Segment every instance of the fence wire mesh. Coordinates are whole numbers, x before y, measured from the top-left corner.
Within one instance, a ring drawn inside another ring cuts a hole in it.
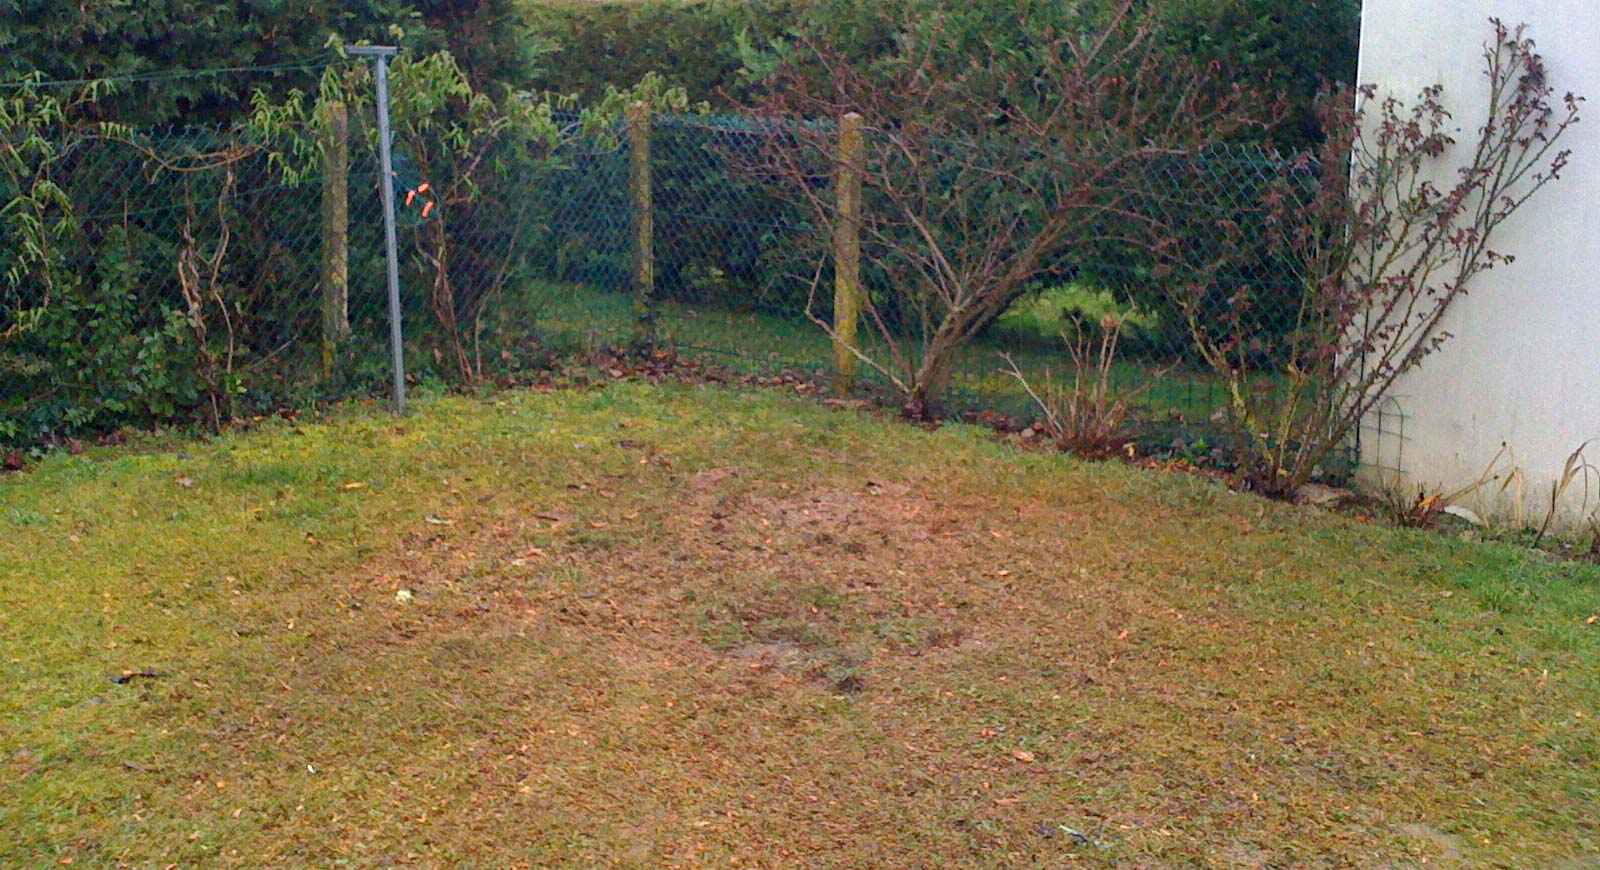
[[[655,119],[650,131],[655,281],[653,297],[662,340],[681,352],[705,354],[742,372],[787,372],[825,383],[833,363],[833,349],[825,327],[832,317],[828,229],[774,186],[782,181],[753,171],[768,137],[782,134],[761,123],[738,117],[668,116]],[[1030,284],[1027,292],[967,343],[944,397],[948,410],[1026,417],[1036,413],[1022,385],[1001,371],[1004,355],[1030,375],[1070,374],[1073,362],[1067,348],[1076,329],[1094,335],[1107,314],[1125,319],[1112,381],[1137,398],[1141,417],[1172,429],[1201,431],[1224,402],[1223,387],[1199,358],[1188,325],[1163,288],[1162,265],[1147,251],[1111,242],[1070,250]],[[1263,250],[1240,250],[1239,237],[1260,239],[1262,197],[1290,169],[1291,161],[1255,145],[1218,148],[1202,157],[1153,161],[1127,182],[1134,209],[1183,230],[1183,241],[1197,260],[1217,259],[1226,247],[1226,266],[1214,276],[1203,304],[1221,313],[1244,287],[1252,299],[1250,329],[1261,353],[1292,324],[1301,296],[1297,277]],[[552,212],[549,245],[562,265],[543,276],[560,288],[552,302],[562,321],[615,337],[633,334],[631,259],[635,217],[627,192],[628,144],[625,140],[569,161]],[[866,353],[882,352],[869,325],[863,338]],[[831,184],[829,167],[819,164],[814,183]],[[885,389],[884,379],[867,370],[865,380]],[[1235,228],[1226,241],[1218,224],[1225,221]],[[887,298],[895,289],[879,286],[874,291]]]
[[[241,127],[143,132],[122,139],[83,137],[46,154],[16,145],[32,132],[14,127],[0,201],[12,204],[0,224],[0,441],[25,444],[174,419],[219,419],[383,391],[388,365],[381,212],[371,119],[352,117],[343,195],[325,167],[290,176]],[[744,117],[666,115],[648,127],[652,285],[641,299],[638,275],[640,208],[630,163],[642,128],[587,130],[574,115],[558,117],[560,143],[475,184],[470,200],[432,202],[449,179],[429,178],[405,140],[396,140],[406,364],[412,380],[473,381],[513,378],[572,350],[625,345],[639,336],[646,315],[661,346],[749,374],[783,373],[825,385],[833,363],[828,230],[754,167],[777,129]],[[1066,334],[1096,330],[1108,314],[1126,318],[1111,380],[1137,397],[1137,414],[1160,439],[1198,441],[1222,404],[1221,386],[1197,360],[1188,325],[1161,294],[1162,268],[1147,253],[1108,242],[1069,250],[966,344],[942,399],[949,410],[1027,419],[1035,413],[1021,384],[1001,372],[1003,355],[1031,376],[1072,373]],[[1256,147],[1232,147],[1193,158],[1149,162],[1125,179],[1131,203],[1189,230],[1184,242],[1204,252],[1221,242],[1210,235],[1224,218],[1250,238],[1265,188],[1284,173],[1285,161]],[[1300,292],[1290,271],[1267,256],[1245,253],[1213,282],[1211,305],[1227,306],[1239,287],[1251,287],[1256,341],[1270,344],[1295,314]],[[880,336],[865,328],[862,350],[871,356],[898,326]],[[885,378],[864,370],[865,390],[886,390]],[[825,196],[832,172],[822,166],[813,181]],[[879,284],[868,289],[885,299],[896,289]],[[41,196],[41,184],[59,188],[60,197]]]
[[[377,204],[357,195],[349,200],[351,296],[341,302],[341,352],[324,360],[320,292],[323,263],[320,177],[289,185],[264,153],[253,153],[229,130],[180,130],[64,142],[25,191],[16,177],[0,194],[14,209],[0,229],[6,303],[0,321],[0,433],[25,439],[65,436],[127,423],[145,424],[200,415],[216,418],[333,397],[358,386],[368,356],[379,362],[384,312],[378,284],[363,279],[379,259]],[[349,173],[353,189],[376,187],[377,171],[365,166]],[[38,195],[46,184],[60,189],[53,199]]]

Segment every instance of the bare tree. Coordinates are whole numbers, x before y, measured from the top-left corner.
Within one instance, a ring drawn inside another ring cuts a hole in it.
[[[1151,17],[1130,0],[1094,17],[1082,14],[1047,21],[1021,13],[1003,26],[976,26],[954,3],[934,0],[889,22],[899,42],[892,56],[869,61],[849,57],[823,37],[809,39],[770,79],[766,95],[750,108],[773,125],[757,169],[780,195],[803,206],[817,223],[813,288],[824,271],[826,240],[841,218],[827,180],[833,171],[834,120],[851,111],[863,115],[867,146],[861,222],[862,260],[870,289],[864,311],[878,340],[860,352],[862,361],[895,384],[912,415],[926,415],[946,386],[961,349],[1076,245],[1123,242],[1150,251],[1170,248],[1169,231],[1139,204],[1152,163],[1193,156],[1251,126],[1266,125],[1281,111],[1163,47]],[[831,332],[829,319],[815,312],[812,319]]]

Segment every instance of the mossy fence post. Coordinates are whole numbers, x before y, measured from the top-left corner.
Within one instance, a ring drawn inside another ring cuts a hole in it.
[[[348,234],[349,212],[348,183],[349,157],[349,123],[347,106],[342,102],[331,102],[325,108],[327,125],[324,134],[324,158],[321,221],[322,252],[321,273],[321,310],[324,374],[331,376],[338,345],[351,335],[348,313]]]
[[[840,118],[837,159],[836,206],[833,246],[835,280],[834,325],[835,394],[846,395],[856,387],[859,369],[859,321],[863,306],[860,238],[862,219],[862,181],[865,171],[865,146],[862,115],[852,112]]]
[[[652,348],[656,342],[655,268],[653,250],[654,213],[651,174],[651,130],[652,122],[649,104],[639,100],[628,107],[626,117],[630,156],[629,192],[634,218],[633,274],[634,310],[636,321],[634,343],[638,348]]]

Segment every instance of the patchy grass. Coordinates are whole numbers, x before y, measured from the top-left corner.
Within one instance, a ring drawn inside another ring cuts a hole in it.
[[[509,394],[492,401],[429,399],[404,421],[357,409],[320,424],[277,423],[210,442],[92,450],[0,483],[0,866],[936,867],[1109,866],[1593,866],[1600,855],[1600,587],[1600,572],[1518,551],[1383,529],[1231,493],[1199,480],[1010,450],[966,426],[932,433],[765,394],[623,384],[587,393]]]

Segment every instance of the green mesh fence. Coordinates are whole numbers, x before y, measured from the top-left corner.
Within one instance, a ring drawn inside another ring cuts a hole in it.
[[[381,395],[388,375],[387,319],[378,177],[369,120],[353,117],[345,203],[346,293],[326,273],[340,234],[327,224],[324,172],[290,180],[262,153],[221,165],[214,155],[246,142],[238,130],[178,130],[140,134],[134,143],[86,139],[54,158],[46,174],[71,205],[35,209],[56,249],[49,268],[25,255],[26,230],[13,214],[0,227],[0,442],[27,443],[167,420],[241,416],[361,394]],[[412,380],[492,380],[536,370],[562,352],[629,343],[639,332],[634,280],[639,210],[630,194],[631,136],[625,127],[589,136],[571,115],[559,146],[482,181],[476,200],[429,208],[427,193],[417,193],[400,213],[405,356]],[[834,357],[829,335],[812,319],[830,317],[832,277],[825,230],[753,167],[774,127],[737,117],[669,116],[655,119],[650,130],[654,289],[649,301],[661,345],[747,374],[788,374],[826,385]],[[1112,380],[1136,396],[1137,414],[1158,438],[1197,437],[1221,406],[1221,387],[1196,361],[1186,324],[1162,297],[1162,268],[1147,253],[1106,243],[1064,253],[1012,306],[972,338],[943,397],[946,409],[1030,418],[1035,414],[1020,383],[1001,372],[1003,354],[1032,376],[1068,376],[1072,362],[1062,335],[1076,324],[1092,331],[1107,313],[1128,315]],[[1190,159],[1149,162],[1126,179],[1139,205],[1188,230],[1183,243],[1202,253],[1219,240],[1208,236],[1225,217],[1251,238],[1264,189],[1285,170],[1281,159],[1255,148],[1237,146]],[[1288,270],[1246,247],[1213,285],[1219,307],[1241,286],[1251,287],[1253,329],[1263,349],[1284,332],[1299,302]],[[395,143],[400,194],[421,187],[401,141]],[[27,193],[14,178],[0,192],[0,201],[14,202]],[[863,390],[887,394],[884,379],[865,369]],[[862,347],[870,356],[881,340],[868,325]],[[828,171],[811,181],[827,196]]]
[[[237,159],[238,136],[218,129],[140,133],[129,140],[86,138],[61,145],[46,177],[63,193],[64,201],[33,210],[20,205],[16,190],[0,190],[0,199],[13,203],[12,220],[0,222],[0,272],[6,273],[0,324],[0,434],[19,442],[198,416],[229,417],[327,399],[378,383],[385,318],[380,283],[368,280],[381,265],[375,170],[359,163],[349,170],[349,297],[337,301],[340,326],[335,347],[323,353],[321,178],[290,185],[263,154]],[[24,248],[43,238],[50,247],[47,260],[24,257]],[[18,215],[38,219],[44,232],[30,232]]]
[[[827,332],[812,319],[831,317],[831,264],[827,255],[827,231],[756,171],[765,137],[782,134],[745,118],[670,115],[655,119],[650,133],[655,302],[662,340],[680,352],[702,354],[736,370],[755,373],[791,372],[823,383],[832,369],[833,350]],[[1223,405],[1223,387],[1197,358],[1189,327],[1164,291],[1161,263],[1136,247],[1106,243],[1069,251],[1034,281],[1028,292],[970,342],[943,397],[946,409],[1029,417],[1036,413],[1026,391],[1001,369],[1007,356],[1029,375],[1069,376],[1072,366],[1065,336],[1080,328],[1091,336],[1108,313],[1127,316],[1112,380],[1134,397],[1147,428],[1203,431]],[[1268,187],[1289,171],[1290,162],[1256,146],[1218,147],[1202,157],[1151,161],[1127,180],[1137,207],[1180,229],[1188,256],[1205,259],[1227,255],[1227,266],[1213,277],[1205,304],[1221,312],[1241,288],[1249,288],[1252,347],[1242,352],[1267,360],[1272,343],[1291,327],[1300,299],[1295,277],[1259,245],[1261,202]],[[629,146],[625,141],[572,158],[552,190],[551,249],[565,252],[548,278],[564,288],[555,303],[564,322],[618,338],[633,334],[631,267],[634,219],[627,192]],[[869,388],[887,389],[870,368],[862,372]],[[875,330],[865,325],[864,348],[874,354]],[[1226,241],[1217,227],[1222,220],[1238,229]],[[830,185],[827,168],[818,168],[815,185]]]

